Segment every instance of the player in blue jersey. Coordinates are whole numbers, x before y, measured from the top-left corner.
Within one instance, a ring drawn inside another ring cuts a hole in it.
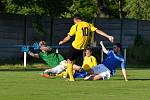
[[[100,43],[100,44],[104,53],[107,54],[107,58],[103,60],[105,61],[101,62],[103,63],[96,66],[88,71],[89,76],[85,77],[84,80],[95,80],[104,79],[102,80],[108,79],[111,77],[109,76],[113,76],[115,75],[116,67],[120,65],[122,70],[122,73],[124,77],[125,81],[128,81],[126,72],[125,67],[125,61],[122,55],[121,54],[122,47],[120,43],[115,43],[113,47],[113,50],[108,51],[103,44],[102,40]]]

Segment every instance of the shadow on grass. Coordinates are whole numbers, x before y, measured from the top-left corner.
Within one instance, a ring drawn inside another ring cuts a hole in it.
[[[150,78],[143,78],[145,79],[141,78],[136,78],[134,79],[127,79],[130,81],[134,81],[138,80],[145,81],[150,81]],[[123,79],[112,79],[115,80],[125,80]]]
[[[141,78],[137,79],[127,79],[130,80],[138,80],[145,81],[150,80],[150,79],[144,79]]]

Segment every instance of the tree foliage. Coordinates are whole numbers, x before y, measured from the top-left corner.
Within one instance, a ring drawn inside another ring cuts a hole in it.
[[[97,16],[102,17],[107,17],[111,18],[109,17],[114,18],[121,18],[125,16],[125,12],[122,11],[123,8],[125,4],[125,1],[123,0],[96,0],[97,2]]]
[[[123,0],[108,0],[104,1],[106,2],[108,9],[109,15],[116,18],[120,18],[124,17],[125,13],[125,12],[122,11],[123,8],[125,4],[125,1]]]
[[[78,13],[79,14],[86,19],[89,19],[95,16],[96,9],[96,5],[95,0],[2,0],[2,1],[5,6],[5,11],[8,13],[20,14],[29,15],[42,15],[49,16],[66,17],[70,17]]]
[[[92,20],[90,19],[96,16],[96,4],[95,0],[73,0],[73,5],[69,8],[70,12],[71,17],[72,16],[76,14],[80,14],[84,19],[90,21],[88,20]]]
[[[133,18],[140,19],[149,20],[150,18],[150,0],[126,0],[126,5],[124,9],[127,13],[127,16],[125,17],[129,18]]]
[[[19,14],[30,15],[40,15],[62,17],[70,17],[77,13],[79,14],[86,19],[90,19],[93,17],[97,17],[119,18],[123,17],[130,18],[142,19],[149,20],[150,18],[150,0],[1,0],[0,5],[0,12],[9,13]]]
[[[26,15],[43,15],[50,16],[48,15],[55,16],[59,16],[64,13],[67,12],[68,12],[68,7],[72,5],[72,1],[70,0],[2,0],[2,1],[5,5],[5,9],[7,13],[23,14]]]

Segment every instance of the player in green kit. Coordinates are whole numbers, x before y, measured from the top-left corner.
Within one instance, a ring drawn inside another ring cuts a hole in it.
[[[40,53],[36,54],[38,53],[34,53],[30,51],[27,53],[31,56],[37,58],[41,58],[48,66],[52,68],[56,66],[62,61],[65,59],[59,54],[54,53],[50,50],[52,50],[50,47],[46,46],[46,42],[45,41],[41,41],[39,42],[40,50],[41,50]]]

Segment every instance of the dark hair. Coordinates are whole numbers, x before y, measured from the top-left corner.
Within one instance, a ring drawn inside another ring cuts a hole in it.
[[[40,41],[39,43],[40,47],[42,45],[46,45],[46,42],[44,41]]]
[[[92,52],[92,48],[88,47],[84,50],[90,50],[88,51]]]
[[[82,20],[82,18],[79,14],[75,14],[73,17],[73,18]]]
[[[119,49],[120,47],[121,52],[122,50],[122,45],[120,43],[116,43],[113,45],[116,45]]]

